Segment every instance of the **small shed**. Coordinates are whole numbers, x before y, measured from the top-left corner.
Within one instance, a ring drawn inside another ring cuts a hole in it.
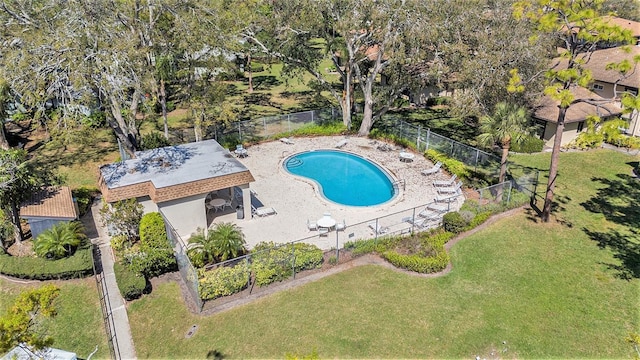
[[[15,347],[2,357],[0,360],[21,360],[44,359],[67,360],[77,360],[77,354],[75,353],[59,349],[51,348],[45,348],[38,351],[34,352],[26,345],[21,345]]]
[[[41,233],[49,229],[58,223],[76,220],[78,216],[78,211],[76,203],[74,202],[70,188],[65,186],[58,187],[47,187],[38,192],[34,193],[30,199],[22,204],[20,211],[21,218],[27,220],[30,226],[32,238],[35,239]]]

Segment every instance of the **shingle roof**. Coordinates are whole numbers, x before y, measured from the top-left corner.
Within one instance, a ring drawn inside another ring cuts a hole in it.
[[[21,205],[20,213],[21,217],[28,218],[36,217],[49,218],[76,219],[77,215],[70,188],[63,186],[61,187],[48,187],[32,195],[31,199]]]
[[[610,16],[606,16],[602,18],[604,18],[608,23],[613,25],[617,25],[624,29],[631,30],[633,37],[640,37],[640,22],[629,20],[622,18]]]
[[[606,70],[606,66],[611,63],[617,63],[626,59],[633,62],[634,56],[640,56],[640,46],[629,46],[631,52],[625,52],[622,47],[617,47],[599,50],[594,51],[591,55],[589,60],[583,67],[591,71],[594,80],[610,83],[614,83],[621,78],[620,73],[614,70]],[[618,84],[636,88],[640,87],[640,68],[635,71],[626,78],[620,81]]]
[[[587,116],[596,114],[602,117],[608,117],[620,115],[623,110],[611,103],[605,103],[599,106],[592,105],[584,102],[580,102],[570,106],[565,116],[565,123],[585,121]],[[538,103],[533,116],[538,119],[556,124],[559,112],[559,101],[554,100],[548,96],[544,96]],[[597,94],[581,87],[574,87],[572,91],[576,99],[585,99],[606,100]]]

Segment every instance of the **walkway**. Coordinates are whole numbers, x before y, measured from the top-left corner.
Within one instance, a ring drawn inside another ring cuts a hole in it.
[[[95,231],[91,237],[91,241],[99,250],[101,266],[97,266],[98,271],[102,271],[107,290],[107,294],[111,308],[106,311],[112,314],[116,341],[114,346],[117,346],[116,353],[120,355],[119,359],[136,359],[136,356],[127,313],[124,300],[120,294],[116,281],[114,273],[114,261],[110,244],[110,239],[105,229],[102,225],[99,211],[102,203],[97,199],[94,203],[88,216],[93,215],[91,220],[90,216],[86,221],[94,221],[90,226],[95,227]]]

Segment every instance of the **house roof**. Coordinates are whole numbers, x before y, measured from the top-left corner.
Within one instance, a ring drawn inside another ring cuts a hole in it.
[[[198,142],[143,151],[135,153],[136,158],[116,163],[100,166],[100,186],[106,201],[111,202],[137,197],[148,196],[157,203],[177,199],[221,189],[246,184],[255,180],[248,169],[214,140]]]
[[[626,52],[620,47],[616,47],[594,51],[591,55],[589,60],[583,67],[591,71],[594,80],[610,83],[614,83],[621,77],[620,73],[614,70],[606,70],[607,64],[620,62],[626,59],[632,61],[635,56],[640,56],[640,46],[629,46],[631,52]],[[640,87],[640,68],[621,81],[617,84],[636,88]]]
[[[588,115],[598,115],[603,118],[620,115],[623,110],[611,103],[606,103],[606,99],[593,92],[581,87],[576,87],[571,90],[574,95],[575,99],[590,99],[603,101],[602,105],[597,106],[583,102],[576,103],[570,106],[565,116],[565,123],[569,123],[585,121]],[[544,96],[539,101],[534,112],[534,118],[548,122],[557,123],[559,111],[559,101],[555,100],[548,96]]]
[[[629,20],[622,18],[611,16],[604,16],[603,19],[610,24],[619,26],[624,29],[630,30],[635,38],[640,37],[640,22]]]
[[[31,199],[25,202],[21,205],[20,214],[22,218],[32,218],[36,217],[47,218],[76,219],[77,215],[71,191],[69,187],[61,186],[63,187],[48,187],[32,195]]]

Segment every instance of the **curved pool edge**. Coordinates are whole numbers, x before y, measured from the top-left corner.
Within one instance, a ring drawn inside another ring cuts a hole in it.
[[[319,200],[331,205],[340,206],[338,207],[349,209],[371,210],[373,209],[377,210],[393,206],[403,199],[404,191],[400,186],[393,186],[399,179],[396,173],[388,169],[383,165],[374,160],[354,152],[340,149],[328,148],[317,148],[319,149],[304,150],[288,154],[281,158],[278,163],[278,167],[279,171],[291,177],[295,180],[301,181],[312,186],[314,193]],[[369,205],[349,205],[333,201],[324,195],[321,184],[311,178],[291,173],[286,167],[286,160],[303,153],[317,152],[319,151],[327,151],[352,155],[368,162],[372,164],[388,178],[394,190],[394,195],[388,200],[377,204]]]

